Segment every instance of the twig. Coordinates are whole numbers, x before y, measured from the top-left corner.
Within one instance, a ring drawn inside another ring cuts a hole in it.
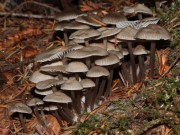
[[[46,16],[33,14],[29,14],[17,13],[13,13],[9,14],[9,12],[0,12],[0,16],[5,16],[9,15],[7,16],[19,17],[32,18],[39,19],[43,19],[41,18],[46,19],[53,19],[56,17],[54,16]]]
[[[20,67],[26,64],[28,64],[34,62],[34,59],[27,59],[23,61],[15,64],[5,65],[7,66],[1,66],[0,68],[0,72],[3,72],[15,69],[15,68]]]
[[[0,22],[4,20],[9,16],[15,12],[16,10],[25,5],[28,4],[34,3],[34,4],[48,8],[60,13],[61,11],[57,9],[52,7],[45,4],[39,3],[40,2],[30,1],[25,1],[19,5],[12,10],[10,10],[12,11],[8,13],[10,14],[8,14],[1,19],[0,18]]]

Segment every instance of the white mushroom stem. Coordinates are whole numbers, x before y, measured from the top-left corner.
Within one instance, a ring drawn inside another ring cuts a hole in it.
[[[103,94],[106,82],[106,78],[104,77],[102,77],[102,82],[101,82],[99,90],[97,95],[95,99],[95,104],[99,104],[97,103],[101,100],[100,99]]]
[[[66,32],[64,30],[63,32],[64,39],[65,41],[65,45],[68,45],[68,36]]]
[[[151,41],[151,45],[150,54],[150,70],[151,68],[150,73],[150,77],[153,77],[154,75],[155,59],[155,55],[156,43],[155,41]]]
[[[144,61],[144,57],[141,55],[139,56],[138,57],[139,64],[140,70],[140,78],[144,79],[145,73]]]
[[[134,85],[137,81],[136,70],[136,68],[135,59],[133,53],[132,46],[132,42],[129,41],[128,43],[128,47],[129,51],[130,59],[132,66],[133,80]]]
[[[25,134],[26,133],[28,132],[26,127],[25,124],[25,119],[23,118],[23,114],[21,113],[19,113],[20,122],[23,128]]]
[[[114,70],[112,68],[110,71],[110,75],[108,77],[108,82],[106,90],[104,96],[107,98],[110,94],[111,96],[112,90],[111,85],[112,83]]]

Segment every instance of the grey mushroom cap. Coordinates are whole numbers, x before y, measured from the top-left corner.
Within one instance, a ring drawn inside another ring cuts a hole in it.
[[[67,73],[65,70],[67,66],[68,65],[59,65],[55,66],[50,66],[42,67],[41,66],[40,71],[47,72],[49,73],[54,72]]]
[[[54,105],[52,105],[48,107],[44,107],[44,110],[47,111],[53,111],[58,110],[58,107]]]
[[[107,52],[111,53],[109,54],[114,54],[120,59],[124,58],[124,56],[122,52],[113,50],[111,50]]]
[[[103,17],[102,21],[107,24],[114,24],[115,25],[120,22],[127,21],[127,19],[123,14],[117,13],[111,13],[113,14],[108,14]]]
[[[170,40],[171,38],[171,36],[169,32],[164,28],[156,24],[149,24],[151,25],[146,26],[148,27],[142,28],[136,33],[135,38],[139,39],[150,40]]]
[[[42,89],[46,89],[51,88],[51,87],[60,85],[64,83],[64,80],[48,79],[50,80],[41,81],[36,84],[36,88],[41,90]]]
[[[133,52],[134,55],[139,55],[148,54],[148,52],[145,48],[145,47],[141,45],[137,45],[139,46],[136,46]]]
[[[107,37],[113,36],[117,34],[122,30],[118,28],[109,28],[109,29],[102,31],[101,35],[96,39],[99,39]]]
[[[95,87],[95,83],[90,79],[86,78],[86,79],[81,80],[80,83],[83,87],[84,88],[88,88]]]
[[[22,103],[17,103],[13,105],[9,108],[9,112],[12,114],[16,112],[21,113],[31,114],[32,112],[31,108],[26,105]]]
[[[87,72],[88,70],[88,68],[84,63],[80,62],[70,62],[67,66],[65,70],[68,72],[73,73],[83,72]]]
[[[84,30],[79,30],[75,32],[70,35],[69,39],[75,39],[73,38],[78,39],[84,39],[82,40],[86,39],[99,36],[101,33],[99,31],[92,29],[82,29]]]
[[[60,22],[63,21],[68,21],[74,19],[75,19],[80,16],[84,15],[86,14],[80,11],[75,10],[73,11],[64,11],[59,14],[56,16],[56,20]]]
[[[100,27],[101,25],[95,22],[88,16],[81,16],[75,19],[77,22],[78,22],[86,24],[97,27]]]
[[[89,77],[94,78],[104,76],[109,76],[110,73],[109,72],[106,68],[99,66],[95,66],[93,67],[87,72],[86,76]]]
[[[68,26],[66,25],[70,22],[58,22],[60,23],[56,23],[54,27],[54,30],[57,31],[63,31],[65,26]]]
[[[69,23],[64,27],[64,29],[73,30],[87,29],[91,28],[87,25],[74,21]]]
[[[35,89],[35,91],[34,91],[36,94],[45,96],[53,93],[53,90],[41,90]]]
[[[73,90],[71,91],[81,90],[84,88],[82,86],[76,79],[72,78],[74,79],[70,79],[66,81],[65,82],[65,83],[61,85],[61,89],[64,90]]]
[[[138,30],[130,26],[123,28],[119,34],[117,34],[117,38],[121,40],[135,40],[134,36],[135,36]]]
[[[114,54],[108,54],[110,55],[103,57],[105,58],[97,59],[95,62],[95,64],[99,66],[107,66],[116,64],[120,62],[120,59],[118,58],[119,57]]]
[[[52,94],[46,95],[43,99],[43,101],[49,102],[62,103],[68,103],[72,102],[72,99],[64,93],[59,91],[55,91],[57,92],[53,92]]]
[[[27,104],[29,106],[43,105],[44,103],[41,99],[37,98],[33,98],[29,100]]]

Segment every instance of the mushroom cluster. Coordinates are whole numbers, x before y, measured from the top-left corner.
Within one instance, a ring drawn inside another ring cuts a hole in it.
[[[145,60],[150,53],[150,77],[154,75],[156,40],[170,40],[171,37],[168,31],[157,24],[159,18],[152,17],[152,11],[147,7],[141,4],[138,4],[133,7],[125,7],[123,12],[115,13],[110,13],[103,16],[99,16],[93,12],[83,13],[79,11],[69,11],[63,12],[57,16],[57,22],[54,29],[56,31],[62,31],[64,36],[65,46],[49,50],[46,51],[36,56],[35,61],[41,63],[40,69],[34,72],[29,79],[37,85],[33,92],[36,99],[33,99],[27,104],[34,109],[34,113],[37,117],[42,116],[39,121],[42,125],[46,127],[46,121],[43,114],[46,111],[51,112],[56,117],[59,122],[59,124],[63,126],[63,120],[66,120],[70,124],[77,120],[78,116],[84,111],[90,112],[110,96],[112,92],[111,87],[115,68],[119,70],[120,77],[125,84],[130,86],[145,78],[146,69]],[[138,20],[131,20],[130,16],[133,14],[137,15]],[[150,47],[145,47],[146,42],[150,42]]]

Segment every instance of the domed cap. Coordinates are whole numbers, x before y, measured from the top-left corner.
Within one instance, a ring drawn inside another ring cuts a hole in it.
[[[120,22],[127,21],[127,18],[123,15],[119,13],[110,13],[112,14],[108,14],[103,17],[102,21],[107,24],[114,24],[115,25]]]
[[[34,72],[33,73],[30,77],[29,80],[34,83],[38,83],[38,82],[50,79],[54,79],[54,77],[52,76],[41,73],[40,70],[38,70]]]
[[[109,72],[106,68],[98,66],[96,66],[92,67],[87,73],[86,76],[88,77],[92,77],[92,78],[104,76],[109,76],[110,73]]]
[[[68,72],[72,73],[83,72],[87,72],[88,70],[87,66],[83,63],[81,62],[70,62],[67,66],[65,70]]]
[[[109,42],[107,42],[107,51],[112,50],[119,51],[119,48],[117,47],[115,47],[115,45]],[[103,49],[104,50],[105,50],[104,47],[103,43],[92,43],[88,46],[95,47],[99,47]]]
[[[135,38],[139,39],[152,40],[162,40],[160,39],[165,40],[170,40],[171,38],[171,36],[169,32],[164,28],[158,25],[154,24],[149,24],[151,25],[146,26],[148,27],[142,28],[136,33]]]
[[[41,90],[42,89],[46,89],[50,88],[54,86],[60,85],[64,83],[64,80],[48,79],[50,80],[41,81],[36,84],[36,88]]]
[[[80,83],[84,89],[85,88],[95,87],[95,83],[90,79],[86,79],[88,78],[81,80]]]
[[[135,40],[134,37],[136,34],[138,30],[130,26],[123,28],[119,34],[117,36],[118,39],[123,40]]]
[[[27,104],[29,106],[43,105],[44,103],[41,99],[37,98],[33,98],[29,100]]]
[[[60,22],[63,21],[68,21],[74,19],[75,19],[79,16],[81,16],[85,14],[80,11],[75,10],[73,11],[64,11],[60,13],[56,16],[56,20]]]
[[[125,56],[119,51],[111,50],[107,52],[111,53],[109,54],[114,54],[115,55],[120,59],[121,59]]]
[[[58,107],[54,105],[51,105],[47,107],[44,107],[44,110],[47,111],[53,111],[58,110]]]
[[[32,112],[31,108],[24,104],[19,102],[20,103],[17,103],[11,106],[9,109],[10,114],[12,114],[16,112],[21,113],[31,114]]]
[[[34,91],[36,94],[45,96],[53,93],[53,91],[48,89],[49,90],[41,90],[35,89],[35,91]]]
[[[61,89],[64,90],[73,90],[71,91],[82,90],[83,89],[82,85],[75,79],[70,79],[66,81],[65,82],[65,83],[61,85]]]
[[[77,22],[78,22],[86,24],[97,27],[98,27],[102,26],[98,23],[97,23],[94,21],[88,16],[81,16],[75,19]]]
[[[134,55],[139,55],[148,54],[148,52],[145,48],[145,47],[141,45],[137,45],[139,46],[136,46],[133,52]]]
[[[118,28],[110,28],[108,29],[107,29],[101,32],[101,35],[96,39],[99,39],[107,37],[113,36],[117,34],[122,30]]]
[[[78,39],[86,39],[99,36],[101,33],[96,30],[92,29],[82,29],[84,30],[79,30],[75,32],[70,35],[69,39],[75,39],[73,38]]]
[[[49,102],[62,103],[68,103],[72,102],[72,99],[68,96],[62,92],[58,91],[57,91],[53,93],[48,95],[43,98],[43,101]]]
[[[65,26],[67,26],[69,22],[58,22],[60,23],[56,23],[54,27],[54,30],[57,31],[63,31]]]
[[[87,29],[91,28],[87,25],[74,21],[69,23],[67,23],[69,24],[65,26],[64,29],[73,30]]]
[[[95,62],[95,64],[99,66],[105,66],[112,65],[116,64],[120,62],[119,58],[114,54],[108,54],[110,55],[103,57],[105,58],[97,59]]]

